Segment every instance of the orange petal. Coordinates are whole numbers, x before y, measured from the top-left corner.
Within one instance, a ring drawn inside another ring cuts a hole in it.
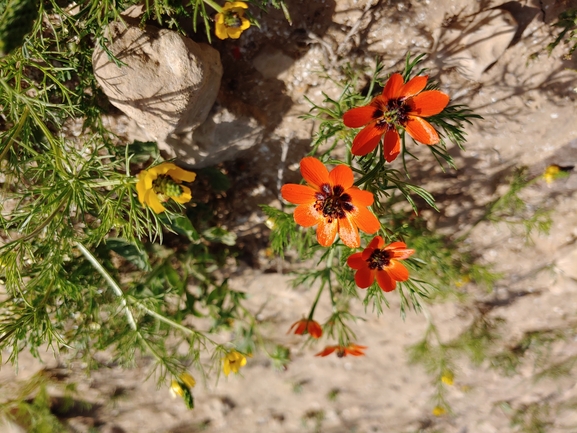
[[[311,320],[309,320],[307,326],[307,331],[313,338],[317,339],[321,337],[323,332],[322,329],[321,325],[315,321]]]
[[[323,357],[327,356],[331,354],[336,350],[337,350],[338,346],[328,346],[320,352],[315,355],[315,356],[319,356]]]
[[[398,260],[392,259],[389,266],[387,266],[386,270],[393,279],[397,281],[406,281],[409,277],[409,272],[405,266],[400,262]]]
[[[302,335],[306,328],[306,324],[307,326],[306,320],[303,319],[296,322],[292,325],[287,333],[290,333],[295,327],[294,334],[298,335]]]
[[[413,96],[417,94],[422,91],[425,87],[429,76],[416,76],[403,85],[399,92],[401,97],[406,98]]]
[[[407,248],[406,247],[406,244],[403,242],[393,242],[385,247],[386,250],[403,249]]]
[[[364,206],[368,206],[372,205],[374,201],[374,197],[372,193],[368,191],[362,190],[356,187],[351,187],[345,191],[351,198],[351,202],[354,206],[359,207]]]
[[[349,214],[345,218],[339,219],[338,228],[339,235],[341,239],[345,245],[351,248],[358,248],[360,245],[360,237],[359,232],[357,226],[355,222],[356,216]]]
[[[385,132],[385,128],[381,128],[377,127],[375,122],[372,122],[359,132],[353,141],[351,152],[353,155],[362,156],[367,154],[373,151],[379,143],[381,135]]]
[[[390,99],[394,99],[400,97],[400,91],[403,86],[404,82],[402,75],[398,73],[394,73],[396,74],[391,75],[384,88],[382,94],[385,98]]]
[[[337,219],[333,219],[332,222],[328,222],[326,218],[321,218],[318,223],[317,232],[317,240],[319,244],[325,247],[332,245],[336,236],[339,224]]]
[[[309,185],[317,187],[319,189],[322,184],[329,184],[329,174],[327,169],[317,158],[311,157],[306,157],[301,160],[300,166],[300,170],[302,175],[305,180]]]
[[[296,207],[293,216],[296,223],[304,227],[311,227],[315,225],[319,224],[319,222],[324,220],[323,216],[315,209],[313,204],[303,204]]]
[[[305,185],[291,184],[284,184],[281,189],[281,194],[284,199],[289,202],[295,204],[307,204],[312,203],[316,201],[315,190],[310,187]]]
[[[384,139],[384,155],[387,162],[391,162],[395,160],[400,153],[401,149],[400,137],[395,127],[393,127],[386,132]]]
[[[350,255],[347,259],[347,265],[353,269],[357,270],[362,268],[363,267],[367,266],[367,262],[362,258],[362,253],[358,252],[360,253],[355,253]]]
[[[343,118],[343,123],[348,127],[354,128],[358,128],[363,126],[367,124],[373,120],[373,116],[375,112],[375,106],[368,105],[351,109],[344,113]]]
[[[423,92],[415,96],[408,101],[412,111],[409,114],[417,115],[423,117],[428,117],[440,113],[448,104],[450,99],[448,95],[442,92],[435,90]]]
[[[376,270],[376,276],[377,282],[379,286],[383,291],[388,292],[393,291],[396,287],[396,281],[391,278],[387,272],[387,271],[378,270],[377,272]]]
[[[436,131],[431,124],[430,124],[425,120],[419,117],[409,116],[409,120],[407,121],[406,125],[404,125],[407,132],[413,139],[424,144],[433,145],[439,143],[440,139]]]
[[[366,349],[366,346],[355,345],[353,344],[345,348],[345,353],[350,355],[353,356],[364,356],[364,354],[363,350]]]
[[[356,271],[355,275],[355,282],[358,287],[362,289],[368,288],[373,284],[375,277],[375,271],[370,269],[367,265]],[[366,261],[365,264],[366,265]]]
[[[380,236],[375,236],[371,242],[370,243],[368,247],[375,249],[382,249],[384,245],[384,241],[382,237]]]
[[[364,232],[370,234],[376,233],[381,227],[380,223],[377,217],[369,210],[365,207],[358,207],[354,213],[354,220],[359,229]]]
[[[345,190],[349,189],[354,183],[354,177],[351,168],[344,164],[336,167],[329,173],[330,182],[332,186],[338,185],[342,186]]]

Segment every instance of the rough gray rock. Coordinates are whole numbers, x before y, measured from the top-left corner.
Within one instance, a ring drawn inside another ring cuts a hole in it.
[[[193,130],[205,121],[216,98],[220,85],[222,74],[222,66],[218,51],[205,44],[198,44],[176,32],[147,25],[144,29],[139,28],[138,21],[125,16],[125,22],[112,22],[107,29],[107,37],[113,42],[108,48],[123,65],[118,65],[110,59],[105,51],[98,46],[93,53],[93,65],[96,78],[113,105],[117,107],[141,126],[152,139],[160,143],[164,142],[170,134],[183,134]]]

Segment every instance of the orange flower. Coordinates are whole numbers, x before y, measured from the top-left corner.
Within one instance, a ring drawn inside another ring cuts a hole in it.
[[[292,325],[287,333],[290,333],[294,328],[294,334],[299,335],[303,335],[306,333],[310,334],[312,338],[319,339],[322,335],[322,329],[321,325],[317,322],[313,320],[309,319],[301,319]]]
[[[347,346],[342,346],[338,345],[332,346],[328,346],[322,351],[316,354],[315,356],[319,356],[324,357],[329,355],[336,351],[337,357],[341,358],[348,355],[355,356],[365,356],[364,350],[367,349],[367,346],[363,346],[351,343]]]
[[[338,231],[340,237],[344,244],[352,248],[360,247],[359,229],[370,234],[374,233],[379,230],[380,224],[377,218],[366,208],[374,202],[373,194],[353,186],[354,179],[352,170],[347,165],[339,165],[330,172],[319,160],[313,157],[306,157],[301,160],[300,167],[302,175],[308,185],[286,184],[281,189],[281,194],[286,201],[299,205],[294,212],[294,219],[296,223],[304,227],[311,227],[317,224],[317,241],[323,246],[327,247],[332,244]]]
[[[407,258],[414,253],[414,249],[407,249],[405,243],[401,242],[393,242],[384,248],[384,242],[381,236],[376,236],[363,252],[355,253],[348,257],[347,264],[353,269],[358,270],[355,274],[355,281],[358,287],[363,289],[372,285],[376,277],[377,282],[383,291],[388,292],[393,291],[396,287],[396,281],[406,281],[409,277],[409,273],[405,266],[399,261]]]
[[[447,105],[449,101],[449,95],[436,90],[423,91],[429,76],[417,76],[405,83],[401,74],[395,73],[388,80],[381,95],[374,98],[369,105],[351,109],[344,113],[343,121],[346,126],[354,128],[365,127],[355,137],[351,150],[352,154],[360,156],[368,154],[376,148],[384,133],[384,154],[387,161],[392,162],[401,151],[400,138],[397,128],[402,126],[414,140],[431,146],[440,142],[439,135],[430,123],[423,119],[441,112]]]

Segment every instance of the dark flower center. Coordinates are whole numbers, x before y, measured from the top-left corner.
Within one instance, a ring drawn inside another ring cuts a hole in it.
[[[232,27],[236,28],[241,27],[242,21],[240,15],[236,12],[229,12],[224,14],[224,23],[226,27]]]
[[[337,357],[341,358],[345,356],[346,352],[345,352],[344,348],[340,348],[338,349],[337,349],[336,353]]]
[[[370,269],[375,270],[382,270],[390,264],[390,260],[392,257],[391,253],[387,250],[375,249],[367,261]]]
[[[182,187],[173,180],[170,176],[166,175],[159,175],[153,182],[153,188],[154,192],[158,194],[162,194],[168,197],[177,197],[181,196],[183,192]]]
[[[316,193],[316,201],[314,205],[315,209],[319,212],[322,212],[328,223],[332,223],[333,219],[342,219],[346,217],[346,213],[354,211],[354,207],[351,202],[352,198],[349,194],[344,193],[344,189],[342,186],[338,185],[333,186],[332,191],[329,184],[321,184],[321,191]]]
[[[411,107],[404,98],[399,98],[395,99],[390,99],[385,103],[381,100],[377,100],[375,106],[375,111],[372,117],[377,121],[375,126],[389,129],[398,125],[405,126],[409,119],[408,113],[411,111]]]

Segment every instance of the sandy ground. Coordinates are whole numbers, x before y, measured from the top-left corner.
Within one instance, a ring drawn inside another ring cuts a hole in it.
[[[551,25],[560,10],[577,2],[548,0],[507,2],[467,0],[378,1],[374,0],[296,0],[288,3],[295,23],[293,27],[284,24],[279,13],[263,20],[263,31],[251,30],[238,42],[243,58],[236,65],[230,52],[235,43],[218,43],[225,69],[223,88],[229,92],[235,79],[245,84],[238,94],[249,105],[260,107],[266,115],[267,142],[238,156],[250,167],[243,177],[253,182],[251,193],[238,194],[238,205],[248,220],[239,232],[263,225],[256,203],[278,203],[278,167],[282,167],[282,182],[298,180],[297,163],[307,151],[312,124],[297,118],[309,109],[303,95],[320,102],[323,93],[337,95],[334,85],[314,72],[324,67],[334,78],[343,63],[372,65],[376,54],[382,57],[388,72],[399,71],[407,51],[429,53],[426,64],[455,102],[466,103],[485,119],[467,128],[468,140],[465,151],[452,150],[460,170],[441,173],[428,153],[420,152],[421,163],[412,166],[416,177],[439,199],[440,214],[430,213],[430,225],[452,238],[467,229],[484,206],[504,191],[506,180],[514,167],[526,166],[536,176],[549,164],[577,165],[577,75],[575,58],[563,59],[567,48],[561,45],[548,57],[544,47],[552,40]],[[250,359],[242,375],[198,385],[194,390],[196,409],[189,412],[180,401],[171,399],[167,388],[157,389],[154,380],[145,381],[151,360],[142,358],[137,369],[125,371],[117,367],[99,370],[86,377],[80,365],[70,362],[69,380],[76,381],[82,399],[96,404],[94,410],[68,420],[77,431],[128,432],[216,433],[281,432],[415,432],[480,433],[527,431],[559,432],[577,431],[577,418],[573,411],[550,412],[552,423],[541,430],[523,430],[510,424],[511,411],[532,403],[554,406],[577,398],[575,375],[534,383],[532,365],[524,366],[517,375],[505,378],[486,364],[475,366],[465,359],[458,359],[454,384],[446,390],[452,413],[437,417],[432,415],[434,386],[422,367],[408,364],[407,347],[421,339],[430,319],[438,326],[443,339],[454,338],[474,320],[470,305],[448,302],[427,306],[425,314],[411,313],[402,321],[395,294],[390,295],[391,308],[380,317],[356,307],[367,319],[355,325],[358,341],[369,347],[364,358],[313,357],[324,343],[303,347],[301,338],[284,333],[307,310],[315,293],[304,287],[290,288],[291,276],[242,266],[230,284],[250,293],[249,306],[256,311],[266,302],[262,315],[272,323],[265,332],[290,346],[293,360],[286,371],[277,372],[263,354]],[[533,236],[533,243],[526,244],[504,224],[482,223],[475,227],[468,241],[483,263],[493,263],[505,276],[490,294],[472,286],[473,297],[496,306],[487,317],[504,319],[501,330],[503,348],[529,330],[569,327],[576,320],[577,292],[577,175],[549,185],[538,181],[525,192],[531,206],[554,208],[551,234]],[[552,360],[577,354],[577,341],[572,337],[553,346]],[[23,354],[18,379],[28,378],[41,366]],[[0,381],[12,380],[16,375],[8,365],[0,369]],[[481,25],[477,21],[480,13],[496,17]],[[322,320],[331,313],[323,303],[319,312]],[[288,152],[283,156],[282,143],[288,143]],[[47,366],[58,364],[47,355]],[[538,272],[545,265],[550,265],[548,272]]]

